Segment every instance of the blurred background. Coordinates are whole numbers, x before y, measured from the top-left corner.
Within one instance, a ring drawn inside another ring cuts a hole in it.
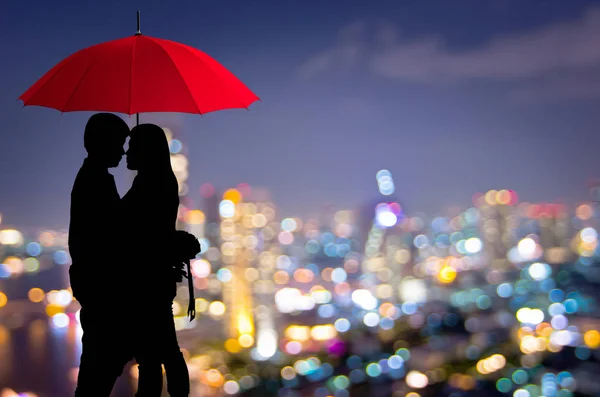
[[[263,100],[246,111],[224,111],[205,115],[141,114],[141,122],[159,123],[168,137],[181,198],[178,226],[198,236],[204,251],[192,262],[198,317],[190,324],[185,315],[188,293],[184,282],[174,304],[175,320],[192,379],[193,396],[375,397],[492,396],[537,397],[600,396],[600,249],[597,236],[600,225],[600,169],[598,124],[600,120],[600,8],[595,1],[393,1],[213,2],[107,1],[91,5],[67,0],[56,4],[25,1],[0,3],[0,126],[0,397],[61,397],[73,393],[81,351],[78,306],[69,289],[67,235],[70,189],[84,157],[83,130],[90,113],[64,113],[42,108],[25,108],[15,99],[56,63],[80,48],[135,33],[135,10],[142,9],[141,32],[198,47],[228,68]],[[113,396],[130,396],[136,388],[137,367],[130,365],[116,386]],[[122,195],[127,191],[134,176],[123,164],[113,171]],[[111,250],[111,235],[98,242],[98,250]],[[110,310],[135,313],[129,301]],[[117,272],[117,258],[97,272]],[[105,321],[122,327],[108,314]],[[132,127],[136,118],[124,117]]]

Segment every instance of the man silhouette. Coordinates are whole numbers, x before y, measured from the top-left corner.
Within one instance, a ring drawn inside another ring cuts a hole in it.
[[[71,195],[69,235],[69,247],[72,263],[69,272],[73,295],[81,303],[80,321],[83,329],[81,362],[75,394],[76,397],[108,397],[130,356],[115,324],[114,317],[116,298],[122,298],[114,288],[119,279],[111,270],[110,263],[119,259],[119,253],[111,250],[111,242],[115,242],[115,233],[119,230],[118,221],[118,211],[120,199],[113,176],[107,170],[118,166],[124,153],[123,147],[129,132],[127,124],[118,116],[108,113],[101,113],[91,116],[85,128],[84,145],[88,155],[76,177]]]

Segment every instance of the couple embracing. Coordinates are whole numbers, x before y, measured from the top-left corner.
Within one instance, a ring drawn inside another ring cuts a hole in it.
[[[121,118],[113,114],[102,113],[91,116],[85,128],[84,145],[88,155],[76,177],[71,196],[71,216],[69,230],[69,248],[72,259],[70,278],[73,295],[81,304],[80,320],[83,331],[81,360],[75,397],[108,397],[116,381],[132,358],[139,364],[138,397],[157,397],[161,395],[163,383],[162,365],[166,372],[168,391],[171,397],[188,396],[190,388],[188,370],[178,344],[172,310],[177,284],[185,273],[181,264],[192,258],[200,249],[196,239],[187,240],[188,253],[181,250],[181,241],[175,228],[179,205],[178,184],[171,167],[170,153],[166,136],[160,127],[150,124],[138,125],[131,130]],[[125,153],[128,169],[138,171],[130,189],[122,199],[119,195],[113,176],[107,170],[118,166]],[[127,153],[123,149],[128,136],[129,142]]]

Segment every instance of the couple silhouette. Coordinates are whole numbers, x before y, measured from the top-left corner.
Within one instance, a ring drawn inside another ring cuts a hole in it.
[[[139,364],[138,397],[162,396],[164,364],[169,395],[173,397],[188,396],[190,391],[188,368],[178,345],[172,310],[178,282],[185,273],[181,264],[193,258],[201,249],[192,245],[191,253],[183,254],[173,245],[179,204],[178,183],[171,167],[169,145],[163,130],[154,124],[141,124],[130,130],[124,120],[110,112],[92,115],[85,128],[84,143],[87,155],[75,180],[71,196],[69,235],[69,246],[72,262],[69,272],[73,295],[81,303],[80,320],[83,331],[81,359],[75,397],[109,397],[116,381],[132,358]],[[114,179],[107,169],[117,167],[126,153],[127,168],[138,172],[131,187],[123,198],[119,196]],[[129,136],[128,150],[125,154],[124,146]]]

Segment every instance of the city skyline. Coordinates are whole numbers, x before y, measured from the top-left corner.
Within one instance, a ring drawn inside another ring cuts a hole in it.
[[[327,203],[351,209],[370,201],[376,193],[375,172],[388,168],[395,176],[397,197],[407,209],[439,214],[446,206],[469,205],[473,193],[502,188],[516,190],[523,201],[538,202],[563,199],[574,204],[587,199],[587,180],[597,176],[600,162],[595,149],[600,142],[596,129],[600,57],[594,48],[600,11],[592,1],[527,3],[490,1],[485,3],[468,1],[461,8],[443,2],[417,3],[385,1],[365,10],[362,2],[344,2],[344,7],[307,2],[290,5],[267,1],[252,5],[186,4],[168,6],[155,2],[137,2],[129,8],[110,2],[89,8],[75,2],[64,2],[49,9],[16,2],[5,6],[1,17],[2,51],[9,55],[1,67],[4,91],[0,93],[2,132],[0,211],[8,222],[25,226],[57,227],[67,225],[70,188],[85,154],[82,145],[83,126],[90,113],[61,113],[43,108],[23,108],[16,98],[46,71],[68,55],[87,46],[134,33],[136,8],[142,11],[142,33],[177,41],[199,48],[225,65],[264,100],[245,111],[225,111],[204,115],[142,114],[140,120],[179,130],[189,150],[189,186],[197,188],[208,181],[222,191],[243,182],[270,189],[284,216],[308,216]],[[122,195],[132,175],[120,168],[115,175]],[[25,22],[35,25],[35,29],[22,29]],[[124,118],[132,125],[136,117]]]

